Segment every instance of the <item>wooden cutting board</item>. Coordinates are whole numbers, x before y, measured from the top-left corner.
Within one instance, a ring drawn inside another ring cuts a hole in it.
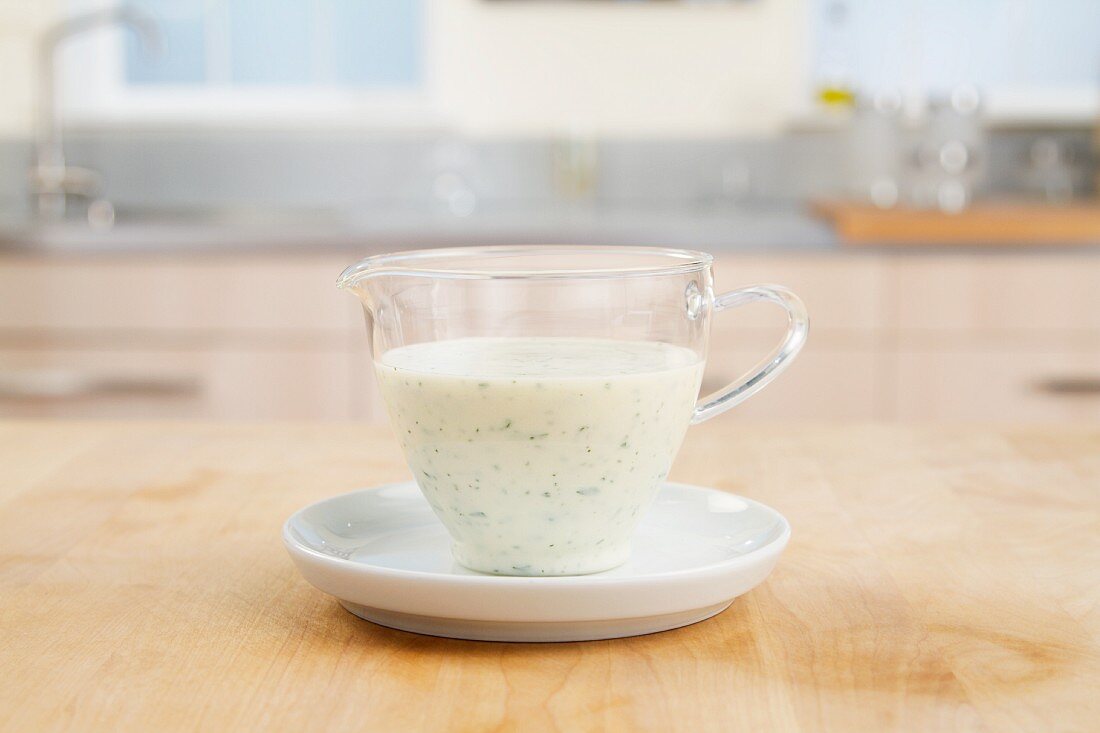
[[[812,205],[813,210],[833,224],[840,239],[844,244],[907,245],[974,245],[981,246],[1014,245],[1100,245],[1100,204],[1084,203],[1060,206],[1006,201],[976,203],[963,212],[953,214],[932,210],[904,208],[881,209],[869,204],[839,201],[820,201]]]
[[[0,731],[516,731],[989,731],[1097,731],[1100,713],[1100,428],[910,428],[867,425],[761,426],[728,415],[691,429],[672,477],[749,496],[775,506],[792,521],[792,542],[769,579],[711,620],[673,631],[636,638],[568,644],[496,644],[439,639],[386,629],[358,619],[300,578],[280,542],[280,525],[296,508],[329,495],[409,475],[389,430],[349,425],[229,425],[129,423],[0,423]]]

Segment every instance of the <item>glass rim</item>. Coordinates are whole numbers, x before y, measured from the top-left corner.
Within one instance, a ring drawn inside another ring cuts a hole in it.
[[[683,274],[704,270],[713,263],[713,256],[705,252],[675,248],[623,245],[591,245],[533,244],[529,245],[496,245],[465,247],[444,247],[408,250],[369,256],[346,268],[337,281],[338,287],[349,287],[372,275],[393,275],[429,277],[443,279],[533,279],[612,279],[629,277]],[[500,268],[466,267],[459,264],[463,258],[503,258],[537,254],[608,255],[665,258],[669,264],[641,264],[634,266],[614,266],[543,268]],[[453,260],[446,266],[440,266],[440,261]]]

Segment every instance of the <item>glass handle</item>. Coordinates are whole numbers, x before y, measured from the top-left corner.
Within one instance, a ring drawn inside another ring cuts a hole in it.
[[[697,424],[725,411],[742,402],[760,390],[786,369],[805,343],[809,327],[809,319],[804,305],[800,298],[787,288],[774,285],[754,285],[725,293],[715,298],[713,308],[714,313],[749,303],[763,301],[780,305],[788,314],[788,329],[784,341],[763,361],[757,365],[744,377],[704,398],[696,405],[691,422]]]

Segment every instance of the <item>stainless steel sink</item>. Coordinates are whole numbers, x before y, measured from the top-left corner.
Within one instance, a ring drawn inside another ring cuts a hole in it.
[[[405,205],[379,206],[354,211],[232,208],[228,209],[118,210],[115,224],[109,228],[92,228],[85,220],[38,224],[27,219],[0,219],[0,250],[68,254],[122,252],[209,252],[335,248],[362,252],[459,245],[549,243],[657,245],[723,251],[832,249],[836,241],[831,228],[794,207],[769,208],[616,206],[551,204],[479,210],[467,217],[434,208]]]
[[[93,227],[84,219],[38,222],[28,218],[0,220],[0,249],[9,251],[77,253],[81,252],[132,251],[155,252],[298,246],[336,239],[342,241],[348,238],[350,227],[346,219],[333,212],[293,210],[240,209],[139,210],[117,210],[114,225],[107,227]]]

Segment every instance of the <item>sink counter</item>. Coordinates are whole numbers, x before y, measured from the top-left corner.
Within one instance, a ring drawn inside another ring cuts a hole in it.
[[[302,252],[327,251],[356,254],[449,246],[550,243],[665,246],[722,253],[799,253],[1016,252],[1035,249],[1047,252],[1100,251],[1100,241],[1023,244],[895,243],[844,245],[828,221],[799,206],[603,206],[564,205],[553,207],[517,207],[485,208],[463,218],[446,211],[403,207],[379,208],[348,214],[312,210],[152,212],[121,218],[113,228],[97,230],[80,221],[38,225],[23,219],[0,219],[0,253],[57,255]]]
[[[794,207],[760,208],[610,207],[564,206],[532,209],[514,208],[480,211],[464,218],[447,212],[401,208],[372,210],[349,216],[319,215],[315,212],[240,215],[149,216],[121,221],[109,230],[95,230],[80,222],[36,226],[23,221],[0,222],[0,251],[61,254],[141,252],[156,253],[276,250],[312,250],[383,251],[412,248],[488,244],[562,243],[654,245],[715,251],[823,251],[837,246],[831,227]]]

